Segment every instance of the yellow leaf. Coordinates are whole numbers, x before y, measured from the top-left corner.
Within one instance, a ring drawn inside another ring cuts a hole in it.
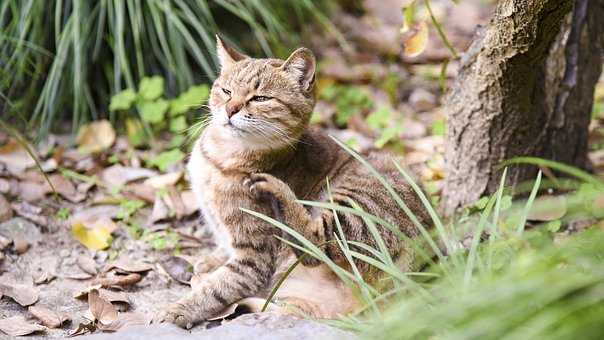
[[[93,229],[89,229],[81,222],[76,222],[72,224],[72,234],[74,238],[88,248],[94,250],[102,250],[108,248],[112,240],[110,232],[103,226],[96,225]]]
[[[83,126],[79,129],[76,141],[79,147],[80,151],[90,153],[98,152],[106,149],[112,146],[116,138],[116,134],[110,122],[106,120],[99,120]]]
[[[410,57],[415,57],[419,55],[426,49],[429,37],[428,27],[425,21],[419,21],[408,30],[403,36],[404,52],[405,56]]]

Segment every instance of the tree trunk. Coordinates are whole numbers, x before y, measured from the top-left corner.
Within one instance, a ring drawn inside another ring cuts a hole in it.
[[[585,168],[587,164],[587,136],[593,102],[593,91],[602,69],[604,39],[604,0],[500,0],[493,18],[486,28],[480,31],[462,59],[458,77],[446,99],[448,122],[445,159],[446,167],[446,179],[441,210],[447,215],[497,189],[502,171],[497,167],[502,161],[517,156],[537,156]],[[528,166],[515,166],[508,170],[508,185],[514,185],[521,181],[534,178],[537,170]]]

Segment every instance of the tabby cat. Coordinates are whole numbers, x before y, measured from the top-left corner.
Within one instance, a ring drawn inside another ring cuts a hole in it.
[[[271,216],[289,226],[323,249],[332,260],[346,268],[348,263],[333,240],[336,229],[334,214],[330,210],[304,207],[297,200],[332,201],[347,208],[356,203],[366,211],[389,221],[410,237],[417,236],[418,230],[374,176],[360,163],[320,131],[308,127],[315,101],[313,91],[316,61],[310,49],[300,48],[293,52],[287,60],[250,58],[236,51],[217,38],[217,52],[221,66],[221,73],[212,86],[209,102],[212,119],[194,146],[188,166],[192,187],[204,218],[215,237],[219,249],[196,267],[196,271],[205,273],[189,294],[169,307],[163,319],[188,328],[217,314],[227,306],[244,298],[265,296],[281,273],[302,253],[274,236],[288,237],[273,226],[239,209],[245,208]],[[304,256],[302,263],[279,291],[278,298],[285,305],[316,317],[333,317],[348,312],[355,307],[351,292],[326,266],[310,256]],[[371,153],[364,156],[392,185],[423,224],[427,225],[427,215],[415,193],[399,174],[388,155]],[[352,214],[338,212],[337,217],[348,240],[361,242],[377,248],[376,242],[362,219]],[[390,229],[380,228],[381,235],[392,257],[408,262],[412,256],[405,244]],[[371,276],[370,269],[359,261],[358,267],[365,276]],[[331,196],[327,192],[325,179],[329,179]]]

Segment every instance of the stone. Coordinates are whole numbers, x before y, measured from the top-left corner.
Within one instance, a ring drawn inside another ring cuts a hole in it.
[[[424,112],[429,111],[435,108],[437,104],[436,96],[430,92],[423,89],[419,88],[414,90],[410,95],[409,100],[410,105],[418,112]]]

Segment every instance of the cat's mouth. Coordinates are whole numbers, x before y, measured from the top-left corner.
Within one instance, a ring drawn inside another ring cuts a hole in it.
[[[233,124],[231,120],[228,120],[224,125],[224,126],[233,130],[237,132],[242,133],[246,131],[238,127],[234,124]]]

